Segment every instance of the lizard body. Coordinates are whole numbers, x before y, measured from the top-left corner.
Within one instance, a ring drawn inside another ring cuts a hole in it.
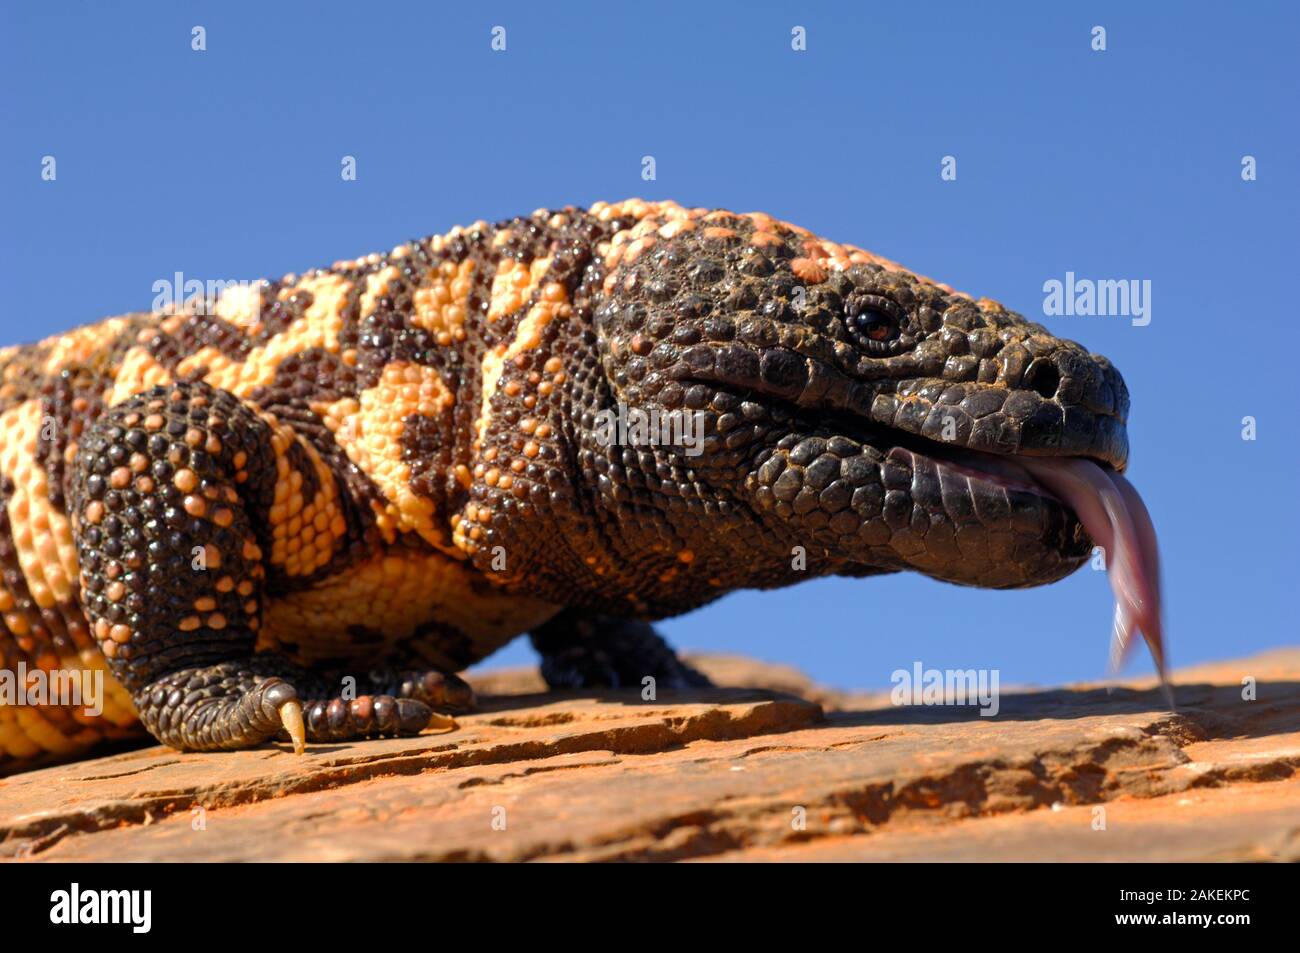
[[[648,621],[692,609],[737,588],[778,586],[829,573],[860,575],[912,569],[963,584],[1005,587],[1050,583],[1081,565],[1092,543],[1072,509],[1004,461],[1028,455],[1090,459],[1113,471],[1125,466],[1127,389],[1109,362],[986,299],[974,300],[880,257],[770,218],[632,200],[477,224],[332,267],[226,292],[210,306],[116,317],[0,353],[0,653],[5,671],[105,670],[108,688],[100,716],[70,705],[0,705],[0,771],[82,753],[99,741],[141,730],[181,749],[241,748],[288,734],[295,743],[422,729],[436,711],[461,711],[472,699],[455,673],[530,631],[551,685],[702,683],[651,630]],[[690,416],[701,426],[697,446],[607,440],[601,418],[620,407]],[[806,552],[806,568],[792,567],[793,548]],[[358,696],[339,694],[350,675]]]

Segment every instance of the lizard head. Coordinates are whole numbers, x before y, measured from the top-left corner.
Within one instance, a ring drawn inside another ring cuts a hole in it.
[[[604,248],[604,294],[594,314],[604,371],[619,402],[652,415],[694,414],[701,427],[697,447],[656,447],[656,481],[734,518],[712,520],[712,544],[739,557],[766,548],[787,567],[796,546],[824,573],[858,575],[910,569],[956,583],[995,588],[1034,586],[1062,578],[1086,561],[1094,543],[1128,547],[1130,583],[1154,574],[1154,545],[1147,561],[1137,540],[1151,526],[1133,490],[1118,474],[1126,467],[1128,391],[1111,362],[986,298],[977,300],[861,249],[828,241],[765,215],[685,210],[671,203],[632,203],[616,207],[621,227]],[[1131,518],[1125,528],[1108,522],[1106,514],[1116,506]],[[795,580],[777,575],[751,584],[774,585]]]

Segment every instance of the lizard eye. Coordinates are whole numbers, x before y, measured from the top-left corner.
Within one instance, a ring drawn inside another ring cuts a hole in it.
[[[892,317],[882,311],[870,310],[864,310],[854,318],[855,325],[859,333],[863,334],[873,341],[882,342],[890,339],[897,334],[897,326]]]
[[[851,335],[869,348],[886,345],[900,336],[903,316],[900,307],[889,299],[875,295],[862,295],[849,299],[846,324]]]

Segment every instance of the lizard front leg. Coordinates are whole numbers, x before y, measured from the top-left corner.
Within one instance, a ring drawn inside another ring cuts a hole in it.
[[[379,733],[416,732],[429,722],[433,710],[421,700],[383,695],[334,699],[327,684],[275,653],[254,654],[268,567],[266,549],[275,547],[287,496],[303,493],[302,474],[292,466],[294,435],[229,393],[195,380],[153,389],[116,405],[95,423],[79,444],[71,500],[81,573],[82,604],[111,671],[132,695],[145,727],[162,743],[188,750],[236,749],[256,745],[285,732],[300,752],[306,740],[337,740]],[[327,513],[304,556],[300,539],[295,558],[319,560],[328,551],[331,516]]]

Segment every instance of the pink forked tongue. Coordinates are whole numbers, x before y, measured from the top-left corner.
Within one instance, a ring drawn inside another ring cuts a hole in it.
[[[1168,703],[1173,707],[1172,694],[1166,681],[1159,584],[1159,558],[1155,531],[1143,501],[1131,484],[1121,475],[1081,458],[1016,458],[1044,486],[1072,508],[1097,546],[1104,550],[1110,580],[1116,599],[1110,657],[1112,671],[1117,671],[1130,650],[1133,631],[1140,631],[1151,651]]]

